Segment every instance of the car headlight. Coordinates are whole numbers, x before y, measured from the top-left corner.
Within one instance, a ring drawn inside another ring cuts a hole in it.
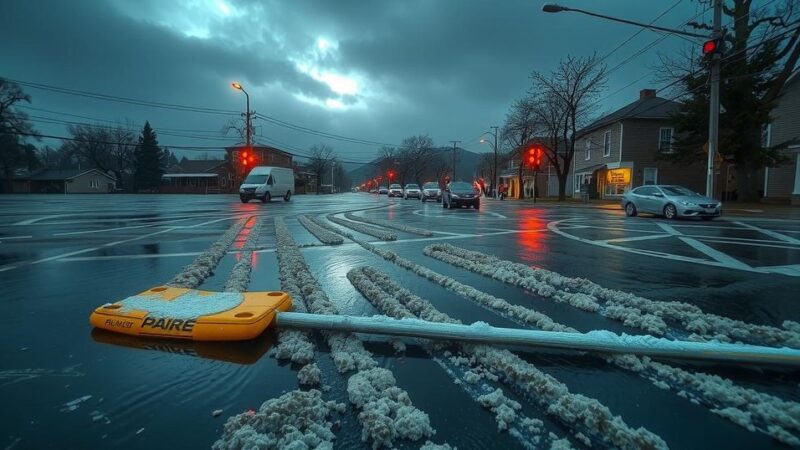
[[[239,192],[241,193],[245,193],[245,192],[244,188],[240,188]]]
[[[451,194],[451,197],[454,198],[459,198],[459,195],[455,194]]]
[[[678,202],[685,206],[689,206],[692,207],[697,206],[697,204],[692,202],[684,201],[682,201]]]

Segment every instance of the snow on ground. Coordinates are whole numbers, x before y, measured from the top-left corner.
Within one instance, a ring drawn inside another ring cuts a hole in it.
[[[786,401],[774,396],[736,385],[733,381],[721,377],[700,372],[692,372],[654,361],[647,357],[639,357],[631,355],[608,356],[608,361],[618,366],[637,373],[662,389],[665,385],[675,388],[684,397],[706,406],[713,412],[749,429],[756,429],[791,445],[800,445],[797,435],[800,431],[800,403]],[[425,248],[426,254],[446,262],[450,260],[440,251],[434,255],[434,249],[441,249],[446,246],[448,253],[468,254],[476,253],[446,244],[436,244]],[[454,264],[468,269],[474,267],[482,273],[477,267],[487,263],[489,268],[498,268],[499,273],[506,269],[491,260]],[[565,280],[563,284],[571,284],[572,280]]]
[[[299,215],[297,218],[300,223],[323,244],[330,245],[339,245],[343,243],[343,238],[340,236],[327,230],[316,223],[308,217],[304,215]]]
[[[394,241],[398,237],[393,233],[389,232],[382,229],[361,223],[336,217],[335,214],[329,214],[325,217],[330,221],[342,226],[364,234],[372,236],[384,241]]]
[[[357,215],[351,212],[348,212],[343,215],[348,219],[367,223],[404,232],[425,236],[432,236],[433,234],[431,231],[407,225],[394,221],[379,219],[361,215]]]
[[[570,393],[566,385],[537,369],[532,365],[510,352],[483,345],[462,344],[461,348],[465,357],[469,359],[471,364],[478,364],[488,368],[504,382],[523,392],[550,415],[567,427],[575,435],[590,436],[593,441],[623,449],[666,449],[667,445],[660,437],[643,428],[634,429],[630,427],[618,416],[614,416],[609,409],[597,401],[579,394]],[[358,270],[373,282],[374,287],[365,291],[365,295],[382,300],[380,304],[397,303],[388,308],[405,317],[413,313],[404,306],[403,299],[413,299],[416,304],[415,308],[438,313],[438,317],[443,321],[453,321],[446,314],[439,312],[427,301],[396,284],[387,276],[374,269],[363,268]],[[512,404],[499,400],[498,395],[494,393],[482,398],[482,402],[491,405],[493,401],[498,402],[495,413],[503,418],[502,423],[506,424],[516,418],[516,409]],[[369,274],[378,274],[374,278]]]
[[[477,402],[492,411],[498,424],[498,431],[507,430],[525,446],[531,444],[547,444],[541,440],[549,437],[542,434],[542,422],[516,413],[522,407],[516,402],[505,397],[501,389],[493,388],[482,380],[490,379],[495,382],[499,379],[483,367],[469,368],[469,359],[452,356],[449,351],[441,351],[446,344],[432,342],[427,340],[421,340],[423,347],[437,364],[441,366],[449,376]],[[435,310],[430,303],[405,290],[389,293],[383,289],[385,274],[369,267],[359,267],[348,272],[347,277],[372,305],[391,318],[403,320],[427,320],[448,323],[461,323]],[[402,304],[394,295],[403,296]]]
[[[392,447],[396,439],[407,439],[415,441],[434,434],[428,415],[414,406],[407,393],[396,385],[396,381],[389,370],[377,368],[378,363],[355,335],[348,333],[324,332],[325,337],[331,350],[330,354],[338,371],[342,373],[355,371],[348,381],[348,395],[351,402],[359,410],[358,419],[362,427],[362,440],[371,441],[373,448]],[[311,313],[339,315],[338,307],[330,301],[313,276],[282,218],[278,217],[275,221],[275,229],[282,287],[292,294],[295,304],[304,303]]]
[[[734,422],[741,425],[743,421],[739,417],[749,414],[757,430],[792,445],[796,442],[800,423],[800,404],[738,386],[728,379],[699,372],[692,372],[653,361],[646,357],[640,358],[633,355],[617,355],[606,358],[610,363],[634,372],[660,388],[667,384],[676,389],[679,395],[695,403],[704,405],[716,413],[731,420],[731,409],[725,415],[715,412],[733,408],[738,409],[741,413]],[[405,259],[393,252],[374,246],[346,233],[348,238],[385,259],[422,276],[464,297],[492,309],[509,318],[529,317],[533,320],[524,320],[525,325],[547,330],[577,332],[571,328],[553,321],[549,316],[521,306],[508,304],[505,300],[498,299]],[[415,300],[413,294],[409,298],[410,311],[425,320],[443,321],[437,310],[432,310]],[[389,278],[370,268],[364,268],[364,273],[370,273],[377,278],[383,277],[390,282]],[[568,285],[574,281],[560,276],[552,278]],[[505,305],[513,306],[516,315],[507,315]],[[478,253],[450,246],[462,253]],[[404,293],[394,293],[398,299],[404,298]],[[330,225],[331,231],[338,231]]]
[[[460,248],[446,243],[429,245],[424,250],[425,254],[448,263],[512,284],[531,290],[544,297],[552,298],[586,310],[605,308],[604,315],[622,321],[627,325],[635,326],[653,334],[663,334],[668,328],[666,321],[676,325],[691,333],[698,339],[728,342],[743,342],[764,345],[800,348],[800,330],[790,324],[782,329],[769,326],[752,324],[704,312],[696,306],[677,301],[655,301],[622,291],[604,288],[586,279],[566,277],[554,272],[504,260],[485,254]],[[572,300],[577,295],[586,296],[579,304],[575,304]]]
[[[222,437],[213,444],[213,448],[218,450],[260,448],[296,449],[309,448],[332,449],[335,438],[332,419],[335,413],[344,413],[346,404],[322,400],[322,392],[316,390],[302,391],[296,390],[287,393],[278,398],[268,400],[262,404],[258,411],[248,411],[229,418],[225,423]]]
[[[246,224],[253,216],[240,220],[235,223],[208,249],[200,255],[167,283],[168,286],[190,288],[196,288],[207,278],[211,275],[214,269],[227,252],[229,248]]]

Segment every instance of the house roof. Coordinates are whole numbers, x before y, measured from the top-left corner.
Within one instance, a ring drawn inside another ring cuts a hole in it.
[[[201,173],[210,171],[226,163],[226,160],[193,160],[185,159],[169,168],[170,172],[179,173]]]
[[[33,173],[32,173],[27,176],[20,178],[32,181],[61,181],[76,178],[87,173],[94,172],[101,176],[104,176],[112,180],[116,180],[114,177],[97,169],[44,169]]]
[[[633,102],[621,108],[598,119],[578,132],[579,137],[580,136],[612,123],[629,119],[665,119],[669,118],[671,114],[678,111],[680,104],[671,100],[658,97],[645,97]]]

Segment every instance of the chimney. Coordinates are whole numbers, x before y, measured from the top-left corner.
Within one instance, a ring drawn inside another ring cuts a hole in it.
[[[648,98],[655,98],[656,96],[656,90],[654,89],[643,89],[641,90],[640,91],[640,100],[642,100]]]

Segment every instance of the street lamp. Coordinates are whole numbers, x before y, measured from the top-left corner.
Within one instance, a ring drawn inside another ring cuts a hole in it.
[[[714,159],[718,150],[719,116],[720,105],[719,100],[721,61],[721,54],[716,51],[711,54],[710,71],[710,98],[708,151],[706,185],[706,197],[714,198]],[[722,0],[713,0],[714,11],[713,20],[713,30],[710,36],[657,26],[595,13],[583,10],[550,3],[542,5],[542,12],[554,13],[570,11],[645,28],[653,30],[666,32],[695,38],[710,39],[716,42],[722,37],[721,17],[722,7]]]
[[[493,185],[493,189],[496,189],[499,184],[498,169],[498,150],[497,148],[498,130],[499,127],[495,126],[490,126],[489,128],[493,129],[493,132],[488,131],[483,133],[481,136],[488,134],[492,135],[494,138],[494,143],[493,148],[494,154],[493,177],[492,181]],[[480,143],[486,143],[487,141],[481,137]]]
[[[251,145],[251,120],[249,95],[239,82],[234,82],[230,84],[234,88],[241,91],[245,94],[246,98],[246,146],[249,148]]]

